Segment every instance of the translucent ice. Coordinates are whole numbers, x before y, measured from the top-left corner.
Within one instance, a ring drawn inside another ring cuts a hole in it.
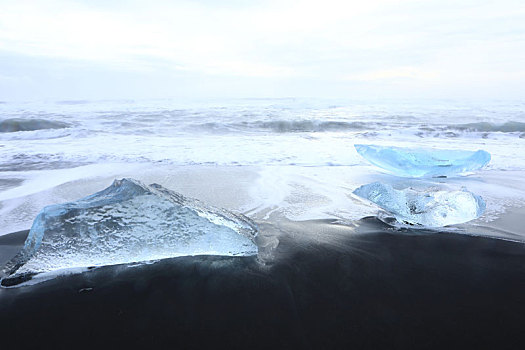
[[[439,190],[434,188],[428,188],[424,190],[417,190],[412,188],[394,189],[391,185],[377,182],[364,185],[354,191],[355,194],[372,202],[395,216],[399,222],[430,227],[439,227],[467,222],[480,216],[485,209],[485,203],[482,198],[466,190],[454,191]]]
[[[257,254],[257,246],[253,243],[257,232],[254,225],[248,218],[220,209],[207,206],[196,200],[183,197],[156,184],[147,186],[131,179],[116,180],[110,187],[75,202],[49,206],[43,209],[35,219],[24,247],[20,253],[7,264],[4,273],[10,280],[23,279],[27,276],[64,269],[129,263],[188,255],[214,255],[245,256]]]
[[[491,157],[488,152],[481,150],[475,151],[453,150],[409,148],[387,147],[372,145],[367,145],[357,144],[355,147],[358,153],[371,163],[392,173],[399,176],[410,177],[426,177],[449,176],[475,170],[481,168],[489,162]]]

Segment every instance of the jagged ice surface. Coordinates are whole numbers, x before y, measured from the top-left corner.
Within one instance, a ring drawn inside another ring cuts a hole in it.
[[[254,242],[257,232],[254,224],[247,218],[222,209],[214,208],[166,189],[156,183],[148,186],[131,179],[117,180],[106,189],[74,202],[49,206],[43,209],[35,219],[23,249],[4,269],[4,273],[13,278],[64,269],[138,262],[187,255],[212,255],[245,256],[257,254],[258,249]]]
[[[426,177],[449,176],[459,174],[476,170],[486,165],[490,161],[491,157],[488,152],[481,150],[476,151],[454,150],[410,148],[386,147],[375,145],[370,145],[356,144],[355,147],[358,153],[371,163],[392,173],[395,175],[407,177]]]
[[[450,225],[463,223],[477,218],[482,214],[486,206],[484,200],[480,197],[464,189],[457,191],[450,191],[440,190],[433,188],[428,188],[424,190],[417,190],[412,188],[394,189],[391,185],[377,182],[364,185],[354,191],[355,194],[376,204],[383,209],[394,215],[397,220],[402,223],[421,225],[428,227],[441,227]]]

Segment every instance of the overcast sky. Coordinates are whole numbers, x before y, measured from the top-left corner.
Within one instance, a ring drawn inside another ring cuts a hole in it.
[[[519,99],[525,97],[525,4],[524,0],[475,1],[415,0],[305,1],[212,1],[76,1],[72,0],[14,1],[0,0],[0,100],[87,99],[191,97],[277,97],[420,98],[480,98]]]

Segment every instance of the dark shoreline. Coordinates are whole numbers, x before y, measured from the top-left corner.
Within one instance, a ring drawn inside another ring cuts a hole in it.
[[[354,234],[340,233],[341,227],[323,222],[294,224],[283,229],[272,258],[262,263],[257,258],[204,256],[167,259],[148,265],[103,267],[80,274],[64,276],[35,285],[0,290],[0,326],[3,345],[49,347],[104,346],[148,346],[192,348],[358,348],[413,349],[434,348],[525,348],[525,244],[449,233],[395,232],[373,217],[361,220]],[[0,237],[0,259],[23,243],[22,232]],[[302,230],[313,236],[318,232],[318,239],[301,240]]]

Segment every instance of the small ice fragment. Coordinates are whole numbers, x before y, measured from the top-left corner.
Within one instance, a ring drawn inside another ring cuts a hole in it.
[[[358,153],[371,163],[390,172],[395,175],[406,177],[436,177],[449,176],[468,172],[476,170],[486,165],[490,161],[491,157],[488,152],[481,150],[476,151],[454,150],[411,148],[389,147],[374,145],[370,145],[356,144],[355,147]]]
[[[117,180],[106,189],[77,201],[45,207],[38,215],[34,221],[22,251],[6,265],[3,271],[4,278],[1,285],[20,283],[34,275],[64,269],[129,263],[189,255],[213,255],[242,256],[257,255],[258,249],[254,242],[257,231],[253,222],[246,217],[221,209],[208,206],[195,199],[190,199],[155,184],[147,186],[135,180],[129,179]]]
[[[482,215],[486,206],[484,200],[480,197],[464,189],[457,191],[448,191],[431,188],[424,190],[418,190],[411,188],[395,189],[390,185],[376,182],[359,187],[353,193],[376,204],[383,209],[393,214],[398,221],[402,223],[421,225],[427,227],[441,227],[449,225],[464,223],[477,218]]]

